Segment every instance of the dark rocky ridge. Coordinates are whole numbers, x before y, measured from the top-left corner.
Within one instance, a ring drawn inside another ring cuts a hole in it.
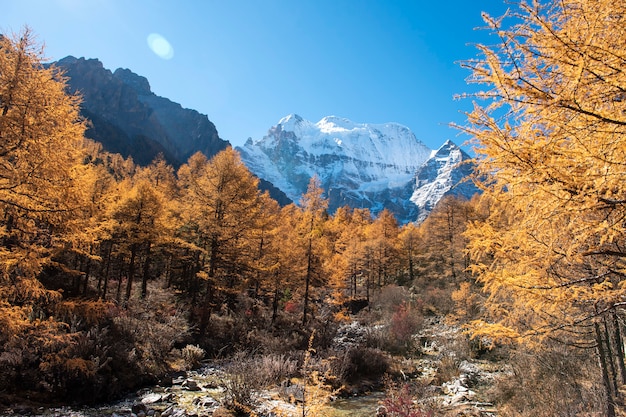
[[[131,156],[138,164],[149,164],[159,153],[163,153],[167,161],[176,167],[182,164],[195,152],[200,151],[209,157],[226,148],[230,143],[220,138],[214,125],[207,117],[194,110],[185,109],[179,104],[158,96],[151,91],[148,80],[126,69],[118,69],[114,72],[104,68],[102,63],[96,59],[77,58],[70,56],[55,63],[66,73],[71,91],[80,93],[83,98],[82,109],[83,115],[92,122],[87,134],[89,138],[100,141],[107,151],[119,153],[125,156]]]

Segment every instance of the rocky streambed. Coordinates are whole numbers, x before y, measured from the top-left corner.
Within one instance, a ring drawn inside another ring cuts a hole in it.
[[[423,332],[416,336],[422,340],[421,355],[416,358],[398,360],[399,372],[407,383],[416,383],[423,388],[417,400],[426,409],[437,409],[436,416],[497,417],[496,409],[487,397],[488,389],[505,369],[501,364],[482,360],[458,360],[450,349],[448,341],[457,337],[457,330],[433,321]],[[26,406],[15,406],[0,412],[0,416],[67,417],[205,417],[228,416],[222,408],[226,393],[225,384],[228,376],[221,367],[213,364],[207,364],[198,370],[181,373],[168,382],[167,386],[155,386],[141,390],[119,401],[98,407],[71,408],[67,407],[46,409]],[[297,416],[302,414],[297,393],[292,392],[296,386],[287,386],[253,393],[256,404],[255,414],[260,417]],[[328,415],[334,417],[361,417],[381,415],[381,403],[385,397],[384,393],[376,392],[345,398],[336,398],[328,404]],[[441,383],[441,369],[447,362],[453,362],[453,371],[445,381]],[[355,324],[351,324],[348,332],[353,332]]]
[[[15,406],[0,413],[1,416],[64,417],[206,417],[218,415],[226,391],[222,384],[226,377],[225,372],[216,367],[207,365],[195,371],[190,371],[173,379],[171,385],[166,387],[157,386],[144,389],[119,401],[96,407],[79,407],[41,408],[23,405]],[[301,413],[297,401],[289,401],[290,392],[286,389],[277,389],[254,393],[258,406],[254,411],[259,416],[295,416]],[[329,414],[335,417],[373,416],[383,395],[381,392],[365,396],[338,399],[329,404]]]

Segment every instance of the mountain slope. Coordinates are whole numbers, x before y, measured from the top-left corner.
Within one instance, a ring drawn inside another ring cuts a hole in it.
[[[415,173],[410,200],[418,209],[417,221],[422,221],[442,197],[451,195],[469,198],[480,191],[473,183],[470,178],[474,171],[475,166],[470,156],[454,143],[448,139]]]
[[[315,124],[294,114],[285,117],[269,130],[267,135],[256,141],[249,139],[243,147],[238,148],[243,160],[254,174],[271,182],[296,203],[306,190],[310,178],[315,174],[319,177],[329,199],[330,212],[341,206],[347,205],[352,207],[367,208],[376,213],[388,207],[400,218],[406,217],[405,202],[409,199],[400,195],[405,185],[411,181],[417,168],[430,156],[431,150],[416,139],[415,135],[407,128],[396,123],[378,124],[355,123],[349,120],[333,116],[326,117]]]
[[[469,198],[478,191],[471,181],[462,181],[474,172],[469,156],[451,141],[447,141],[435,152],[420,142],[408,128],[395,123],[379,124],[355,123],[349,120],[333,116],[325,117],[316,124],[291,113],[268,130],[267,135],[257,141],[249,139],[243,147],[238,148],[244,162],[255,175],[271,182],[280,189],[292,200],[297,202],[306,190],[310,178],[315,174],[319,177],[329,200],[329,208],[331,212],[344,205],[356,208],[369,208],[374,215],[385,209],[390,210],[401,223],[423,220],[442,197],[451,194]]]
[[[293,114],[280,120],[262,139],[256,141],[250,140],[242,147],[238,148],[243,160],[254,174],[269,181],[286,193],[290,199],[297,202],[306,189],[310,178],[315,174],[319,177],[329,199],[329,209],[333,211],[340,206],[367,207],[378,213],[395,197],[390,191],[404,185],[411,180],[415,171],[430,155],[431,150],[417,140],[411,131],[403,126],[392,123],[378,125],[354,123],[346,119],[331,116],[314,123]]]
[[[81,109],[83,116],[90,120],[91,126],[87,133],[88,137],[101,142],[107,151],[119,153],[125,156],[132,156],[137,163],[144,165],[150,163],[159,153],[163,153],[167,161],[176,166],[185,162],[193,153],[200,151],[209,157],[228,147],[228,142],[220,138],[214,125],[207,117],[194,110],[184,108],[179,104],[153,94],[147,79],[136,74],[127,69],[118,69],[114,72],[104,68],[101,62],[95,59],[86,59],[69,56],[58,61],[56,65],[64,70],[71,90],[80,92],[83,98]]]

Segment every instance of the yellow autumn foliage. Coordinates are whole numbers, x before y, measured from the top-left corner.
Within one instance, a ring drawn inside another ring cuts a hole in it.
[[[487,102],[484,106],[477,104],[468,115],[468,125],[461,128],[474,137],[485,194],[482,198],[491,204],[490,216],[484,221],[471,224],[465,235],[471,240],[467,249],[475,262],[471,267],[488,295],[489,322],[475,322],[472,327],[477,334],[537,341],[549,334],[553,337],[572,337],[571,329],[578,328],[577,338],[594,340],[595,334],[588,325],[600,315],[622,305],[626,300],[623,283],[626,232],[623,219],[626,214],[626,165],[626,75],[623,55],[626,45],[623,17],[626,13],[626,4],[606,1],[567,0],[556,2],[523,2],[499,19],[485,15],[485,21],[501,43],[495,46],[478,46],[483,57],[463,63],[472,71],[471,81],[489,87],[471,96]]]

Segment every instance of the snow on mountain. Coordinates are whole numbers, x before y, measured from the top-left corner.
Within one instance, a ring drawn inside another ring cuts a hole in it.
[[[419,141],[408,128],[396,123],[374,124],[356,123],[344,118],[329,115],[315,124],[295,114],[291,114],[281,119],[263,138],[256,140],[249,139],[243,147],[237,148],[244,162],[255,175],[268,181],[281,190],[293,201],[297,202],[306,191],[309,180],[314,174],[318,176],[329,200],[329,208],[331,212],[344,205],[361,208],[369,208],[375,215],[387,207],[402,223],[415,220],[421,211],[430,211],[438,195],[434,190],[449,190],[446,184],[455,178],[452,160],[462,151],[451,142],[447,142],[437,151],[432,150]],[[420,190],[430,182],[442,183],[432,191]],[[450,180],[425,177],[429,173],[433,175],[449,175]],[[435,162],[444,164],[447,168],[439,170]],[[426,172],[421,169],[428,164],[435,164]],[[450,163],[443,163],[444,158],[450,158]],[[423,177],[415,178],[421,171]],[[410,200],[413,193],[416,201]]]
[[[349,120],[333,116],[326,117],[315,124],[293,114],[283,118],[269,130],[267,135],[257,141],[249,140],[243,147],[238,148],[243,160],[254,174],[271,182],[286,193],[288,197],[297,202],[306,189],[310,178],[315,174],[320,178],[330,200],[331,211],[344,204],[360,207],[370,207],[376,194],[406,184],[413,177],[415,170],[430,156],[431,150],[419,141],[408,128],[395,123],[377,124],[355,123]]]
[[[471,157],[449,139],[436,151],[432,155],[416,172],[413,192],[410,199],[419,209],[417,221],[423,220],[441,198],[447,195],[462,196],[468,198],[480,191],[469,178],[473,172],[475,166],[471,161]]]

